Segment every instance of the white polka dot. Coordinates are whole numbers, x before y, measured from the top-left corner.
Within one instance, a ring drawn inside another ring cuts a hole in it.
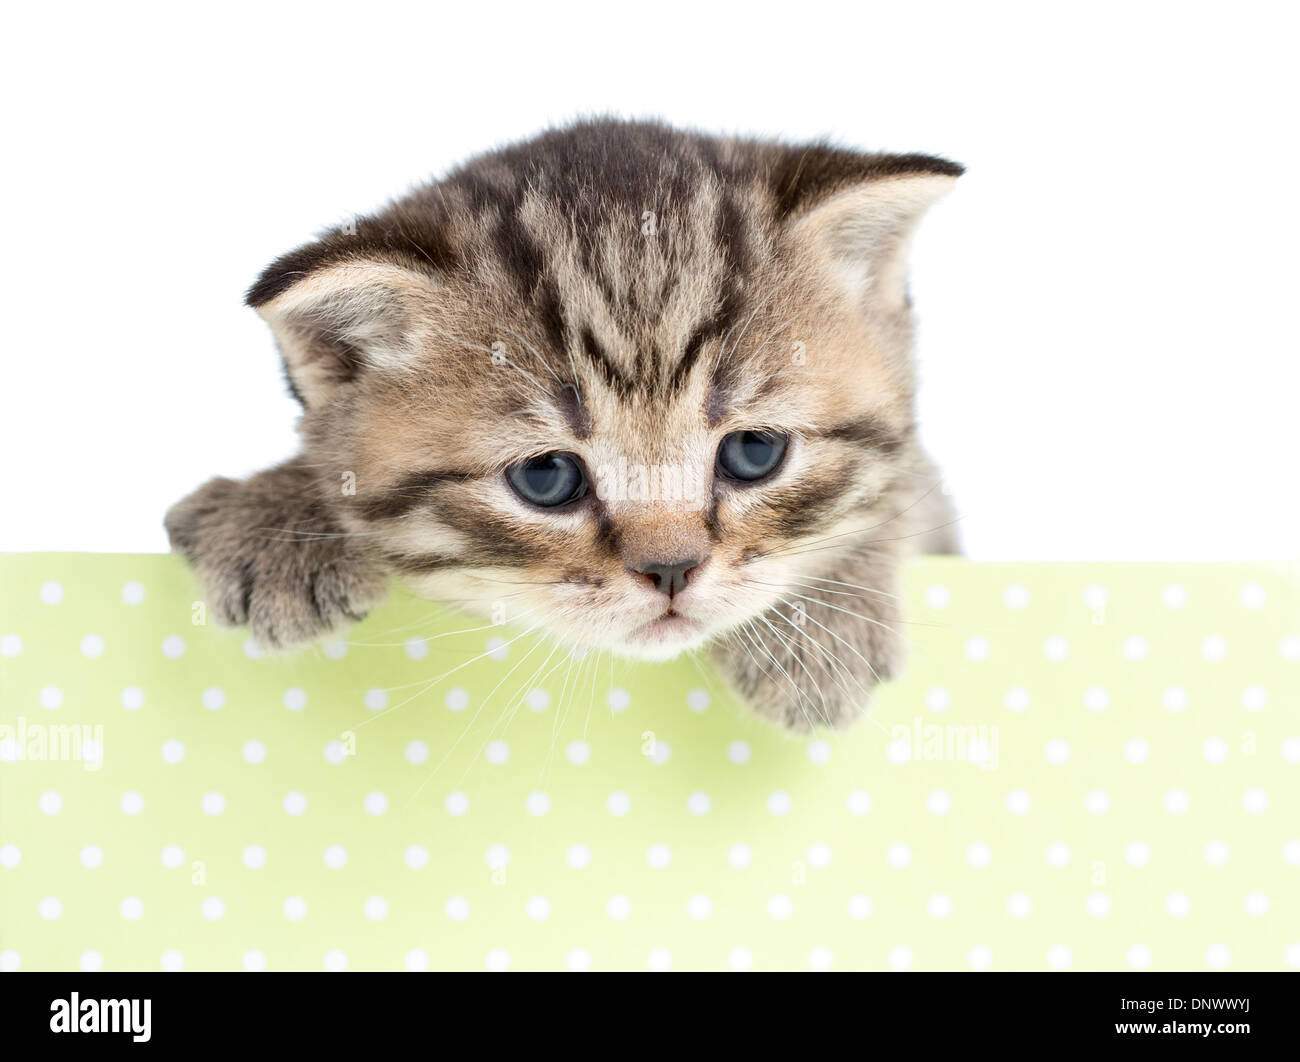
[[[1300,763],[1300,737],[1292,736],[1287,738],[1282,742],[1281,751],[1282,757],[1285,762],[1289,764],[1296,764]]]
[[[1151,856],[1151,850],[1148,844],[1142,841],[1135,841],[1130,843],[1125,847],[1124,856],[1127,863],[1136,868],[1144,867],[1149,863]]]
[[[672,753],[671,747],[668,742],[660,738],[655,738],[651,744],[649,754],[649,758],[652,763],[656,765],[662,765],[666,763],[670,760]],[[574,743],[577,744],[586,744],[584,743]]]
[[[1262,710],[1268,705],[1268,692],[1262,687],[1253,685],[1245,688],[1242,693],[1241,701],[1244,708],[1248,711],[1254,712]]]
[[[206,897],[201,904],[201,912],[204,918],[209,921],[216,921],[220,920],[225,916],[226,908],[224,901],[218,897]]]
[[[54,686],[46,686],[39,691],[38,699],[41,707],[47,710],[56,710],[61,707],[63,700],[63,695],[60,689]]]
[[[124,708],[131,711],[138,710],[145,702],[145,696],[143,691],[138,687],[133,686],[123,689],[121,696],[121,703]]]
[[[205,708],[210,711],[217,711],[223,708],[226,702],[226,696],[223,690],[217,687],[209,687],[203,691],[201,698],[202,703]]]
[[[974,636],[967,640],[965,647],[965,656],[973,662],[982,662],[988,659],[990,652],[990,645],[987,639],[981,636]]]
[[[84,636],[81,641],[80,646],[80,650],[83,655],[90,659],[95,659],[99,657],[103,654],[105,647],[104,639],[98,634],[91,633]]]
[[[746,869],[752,864],[753,854],[751,848],[747,845],[742,843],[735,843],[728,849],[727,862],[733,869]]]
[[[591,752],[589,744],[582,740],[573,740],[566,748],[566,759],[575,766],[583,766],[590,760]],[[656,741],[656,745],[662,744]]]
[[[328,639],[322,643],[321,648],[325,656],[332,660],[338,660],[342,659],[346,656],[348,649],[347,643],[337,638]]]
[[[161,954],[160,961],[161,968],[166,972],[181,972],[184,968],[184,956],[180,951],[173,949],[168,949]]]
[[[1279,652],[1285,660],[1293,662],[1300,661],[1300,635],[1293,634],[1284,637],[1279,644]]]
[[[1063,636],[1055,635],[1045,640],[1043,647],[1044,654],[1049,661],[1056,662],[1063,662],[1069,655],[1070,648],[1067,640]]]
[[[889,762],[897,766],[901,766],[910,762],[912,755],[910,742],[905,738],[899,738],[892,741],[886,746],[885,753]]]
[[[869,793],[859,790],[852,790],[849,795],[847,801],[848,810],[855,816],[863,816],[869,813],[873,804]]]
[[[267,747],[262,741],[253,739],[245,742],[242,748],[242,756],[245,762],[251,765],[256,765],[264,762],[267,756]]]
[[[430,856],[428,849],[424,845],[412,844],[405,849],[404,856],[404,862],[408,868],[416,870],[424,869],[429,864]]]
[[[631,904],[627,897],[622,895],[614,895],[606,902],[606,912],[608,917],[616,921],[625,921],[631,914]]]
[[[498,843],[490,846],[485,853],[485,861],[492,870],[501,870],[509,864],[511,856],[508,848],[503,844]]]
[[[103,850],[97,845],[91,844],[83,847],[79,854],[80,861],[83,867],[90,869],[96,869],[102,865],[104,858]]]
[[[1026,608],[1030,601],[1030,594],[1027,588],[1019,584],[1012,584],[1005,589],[1003,595],[1004,604],[1007,608],[1018,611]]]
[[[62,796],[56,791],[51,790],[41,793],[38,799],[38,806],[45,815],[56,815],[61,811],[63,804]],[[133,814],[137,812],[127,810],[127,797],[124,795],[122,808],[129,814]]]
[[[656,843],[647,850],[646,857],[647,862],[653,869],[664,869],[669,865],[672,859],[672,854],[670,849],[666,844]]]
[[[967,952],[967,963],[972,970],[979,972],[988,971],[993,965],[993,955],[991,949],[985,946],[975,946]]]
[[[1145,638],[1135,635],[1127,638],[1123,644],[1122,653],[1127,660],[1137,662],[1145,659],[1150,649]]]
[[[1180,712],[1186,709],[1188,702],[1188,693],[1182,686],[1171,686],[1164,690],[1162,696],[1162,703],[1165,709],[1171,712]]]
[[[925,701],[927,708],[933,712],[940,713],[947,711],[951,705],[951,696],[947,689],[940,687],[935,687],[926,692]]]
[[[40,598],[45,604],[52,605],[58,604],[63,600],[64,592],[62,585],[56,581],[46,581],[40,588]]]
[[[215,791],[210,791],[203,796],[201,800],[201,807],[204,813],[211,816],[221,815],[224,811],[226,806],[226,799],[222,793]]]
[[[426,972],[430,966],[430,958],[427,952],[421,949],[412,949],[404,956],[404,968],[410,972]]]
[[[1282,851],[1284,861],[1293,866],[1300,866],[1300,839],[1292,839],[1284,843]]]
[[[1032,911],[1032,900],[1028,895],[1022,892],[1012,893],[1005,904],[1008,914],[1017,919],[1026,918]]]
[[[1251,582],[1242,586],[1239,592],[1239,601],[1243,608],[1250,610],[1256,610],[1264,606],[1267,599],[1267,592],[1259,583]]]
[[[1065,739],[1055,738],[1048,741],[1044,748],[1044,756],[1051,765],[1062,765],[1069,761],[1071,752],[1069,744]]]
[[[626,711],[630,704],[631,700],[630,694],[626,690],[618,688],[611,689],[607,697],[607,704],[612,712],[619,713]]]
[[[299,712],[306,706],[307,698],[305,691],[297,687],[291,687],[285,691],[282,700],[284,707],[290,711]]]
[[[489,763],[499,766],[505,764],[510,758],[510,748],[504,740],[496,739],[488,744],[485,750],[485,756]]]
[[[164,762],[174,765],[183,761],[185,754],[185,747],[181,741],[174,739],[170,739],[161,746],[161,755]]]
[[[178,659],[184,654],[186,647],[184,640],[179,635],[169,635],[162,641],[162,651],[165,656],[170,659]]]
[[[807,758],[815,765],[822,766],[830,761],[832,753],[831,747],[828,742],[820,739],[815,739],[809,742],[806,751]]]
[[[927,795],[926,802],[927,810],[932,814],[938,816],[946,815],[952,808],[952,799],[948,792],[937,788]]]
[[[1131,765],[1142,765],[1148,761],[1150,753],[1150,746],[1148,740],[1141,738],[1131,738],[1125,744],[1123,750],[1124,757]]]
[[[1230,857],[1230,848],[1226,843],[1220,840],[1213,840],[1206,843],[1202,852],[1204,860],[1209,866],[1220,867],[1227,863]]]
[[[770,794],[766,802],[766,806],[769,813],[776,816],[783,816],[789,813],[792,807],[792,800],[788,793],[779,790]]]
[[[444,698],[444,704],[450,711],[457,712],[463,711],[468,707],[470,700],[468,692],[461,688],[453,688],[447,692]]]
[[[793,904],[789,896],[785,894],[775,894],[768,899],[766,906],[766,910],[769,917],[781,921],[788,919],[793,912]]]
[[[900,869],[908,867],[912,860],[912,849],[904,842],[895,842],[886,850],[886,860],[893,868]]]
[[[1161,595],[1162,601],[1166,608],[1173,609],[1180,609],[1186,604],[1187,596],[1185,588],[1179,584],[1171,583],[1164,587]]]
[[[705,815],[709,813],[712,805],[710,796],[706,793],[701,791],[692,792],[688,797],[687,802],[687,807],[690,814],[697,816]]]
[[[373,922],[381,921],[386,918],[389,911],[389,905],[385,898],[378,896],[371,896],[364,901],[363,912],[366,918]]]
[[[23,642],[21,638],[16,634],[10,633],[0,637],[0,656],[8,658],[14,658],[21,654]]]
[[[566,852],[566,863],[573,869],[584,869],[589,866],[592,860],[592,854],[590,849],[587,845],[579,843],[570,846]]]
[[[323,958],[323,963],[324,967],[327,972],[342,972],[346,970],[348,963],[347,955],[342,949],[330,949],[325,954]]]
[[[896,972],[908,971],[913,965],[914,957],[912,950],[905,946],[896,946],[890,950],[887,961],[891,969]]]
[[[1300,941],[1296,941],[1288,945],[1284,951],[1284,960],[1290,968],[1300,969]]]
[[[1261,788],[1253,787],[1248,789],[1243,793],[1242,804],[1245,811],[1251,814],[1260,814],[1267,810],[1269,803],[1267,792]]]
[[[855,894],[849,898],[847,907],[849,916],[857,921],[870,917],[873,909],[873,903],[868,896],[861,894]]]
[[[927,588],[925,592],[925,601],[927,606],[932,609],[941,610],[947,608],[951,601],[951,593],[945,585],[935,584]]]
[[[829,846],[823,842],[816,842],[809,847],[806,853],[807,860],[814,867],[820,869],[827,867],[832,862],[833,854]]]
[[[550,796],[543,792],[533,792],[528,795],[525,802],[525,808],[528,814],[535,816],[541,816],[547,814],[551,806]]]
[[[942,893],[935,893],[929,897],[926,907],[927,911],[931,918],[938,919],[944,919],[950,916],[954,907],[951,897]]]
[[[379,791],[372,791],[364,797],[363,806],[366,812],[373,816],[379,816],[385,814],[388,808],[388,799],[384,793]]]
[[[0,867],[7,869],[12,869],[17,867],[21,862],[22,857],[20,848],[12,844],[6,844],[0,847]]]
[[[1126,961],[1130,968],[1137,970],[1146,970],[1152,963],[1152,954],[1150,948],[1144,945],[1139,944],[1129,947],[1125,954]]]
[[[1004,696],[1004,705],[1008,710],[1018,714],[1024,712],[1029,707],[1031,700],[1029,692],[1022,687],[1016,686],[1008,689]]]
[[[711,916],[713,907],[712,902],[708,896],[697,894],[690,897],[687,902],[687,913],[690,918],[697,921],[707,920]]]
[[[1024,790],[1012,790],[1005,799],[1005,805],[1008,812],[1015,815],[1023,815],[1028,813],[1032,805],[1031,795]]]
[[[1094,892],[1089,895],[1085,902],[1085,909],[1091,917],[1098,919],[1108,916],[1112,908],[1112,902],[1110,896],[1103,892]]]
[[[303,920],[307,913],[307,903],[302,897],[292,896],[284,900],[282,906],[282,913],[287,920],[295,922]]]
[[[1049,949],[1046,957],[1049,968],[1055,971],[1061,971],[1068,970],[1072,963],[1073,958],[1071,949],[1063,945],[1056,945]]]
[[[550,706],[551,700],[550,694],[544,689],[536,688],[528,691],[525,699],[528,709],[534,712],[541,712],[546,710]]]
[[[249,972],[261,972],[265,970],[267,965],[267,960],[264,952],[254,949],[244,953],[241,960],[241,964],[244,971]]]
[[[160,859],[164,867],[168,869],[177,869],[184,863],[184,852],[182,848],[174,844],[164,846],[160,853]]]
[[[1085,691],[1084,704],[1087,710],[1093,712],[1101,712],[1106,710],[1110,703],[1110,697],[1108,692],[1104,687],[1094,686]]]
[[[144,910],[143,902],[137,897],[132,896],[128,896],[121,901],[119,905],[119,912],[122,917],[127,920],[134,921],[138,920],[143,916]]]
[[[1071,862],[1072,854],[1069,845],[1064,842],[1058,841],[1048,845],[1046,851],[1046,859],[1049,865],[1058,868],[1064,868]]]
[[[327,868],[334,869],[341,869],[348,863],[348,853],[342,845],[332,844],[325,848],[322,855],[323,861]]]
[[[629,797],[624,791],[615,791],[609,795],[606,801],[606,807],[608,812],[616,816],[622,816],[627,814],[631,807],[631,802]]]
[[[348,752],[346,746],[340,741],[336,739],[326,743],[323,750],[323,757],[330,765],[337,766],[345,762],[348,757]]]
[[[1201,650],[1203,657],[1208,661],[1214,662],[1221,661],[1227,654],[1227,645],[1225,639],[1219,635],[1209,635],[1202,640]]]
[[[62,903],[56,897],[45,897],[38,903],[38,912],[41,918],[45,920],[56,920],[62,915]]]
[[[421,660],[427,657],[429,651],[427,639],[418,637],[412,637],[405,642],[405,652],[408,657],[413,660]]]
[[[455,921],[464,921],[468,916],[470,908],[467,900],[461,896],[453,896],[447,900],[444,906],[444,912],[449,919]]]
[[[1224,944],[1213,944],[1206,949],[1205,958],[1207,965],[1214,969],[1224,969],[1230,964],[1230,949]]]
[[[983,842],[976,842],[969,845],[966,850],[966,857],[968,864],[975,868],[982,868],[988,866],[992,859],[992,852],[989,846]]]
[[[737,765],[742,765],[748,763],[751,757],[751,749],[748,743],[742,740],[738,740],[730,743],[727,749],[727,757],[730,762]]]
[[[572,972],[586,972],[591,969],[592,963],[591,953],[585,949],[576,948],[569,951],[566,957],[566,968]]]
[[[385,709],[388,704],[388,694],[383,688],[371,688],[366,691],[363,697],[363,703],[366,709],[372,712],[379,712]]]
[[[694,712],[703,712],[708,708],[711,702],[710,696],[706,690],[699,688],[694,688],[689,691],[686,698],[686,702],[689,709]]]
[[[246,657],[251,660],[261,659],[265,655],[262,649],[253,637],[248,637],[241,646]]]
[[[470,807],[470,800],[464,792],[454,791],[447,795],[444,801],[444,807],[447,813],[455,817],[465,816]]]
[[[1105,609],[1108,602],[1108,592],[1106,588],[1093,583],[1085,588],[1082,595],[1084,605],[1089,611],[1097,612]]]
[[[1202,745],[1202,757],[1208,763],[1217,765],[1222,763],[1227,759],[1229,751],[1227,743],[1220,738],[1214,737],[1205,740]]]
[[[247,869],[256,870],[265,866],[267,859],[266,849],[259,845],[249,845],[243,849],[241,856],[242,863]]]
[[[78,964],[79,968],[85,972],[98,972],[102,969],[103,963],[103,959],[101,954],[92,950],[88,950],[81,953],[79,957]]]
[[[1191,906],[1190,898],[1184,892],[1176,891],[1171,893],[1166,897],[1165,906],[1166,911],[1171,917],[1180,918],[1184,917],[1190,912]]]
[[[141,813],[144,808],[144,799],[139,793],[132,791],[125,792],[120,800],[120,808],[125,814],[133,816]]]
[[[1085,796],[1085,808],[1090,814],[1097,815],[1106,813],[1110,806],[1110,799],[1108,793],[1102,789],[1092,789]]]
[[[509,650],[509,644],[503,639],[499,637],[495,637],[488,640],[486,644],[486,653],[492,659],[496,661],[502,661],[507,658]]]
[[[822,946],[812,948],[808,956],[808,964],[810,969],[816,972],[824,972],[830,970],[833,965],[833,953],[827,948]]]
[[[301,792],[291,791],[283,798],[282,805],[285,812],[292,816],[297,816],[301,815],[306,811],[308,804],[307,798]]]
[[[145,587],[139,581],[128,581],[121,589],[121,597],[124,603],[131,606],[137,606],[145,601],[146,593]]]
[[[1246,914],[1252,917],[1261,917],[1269,912],[1270,906],[1269,896],[1261,891],[1252,891],[1245,896],[1243,904]]]

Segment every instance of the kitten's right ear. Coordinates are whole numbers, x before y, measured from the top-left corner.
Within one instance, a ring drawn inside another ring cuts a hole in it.
[[[325,405],[345,386],[367,370],[398,369],[408,364],[421,347],[427,328],[427,308],[440,283],[434,275],[398,261],[376,256],[334,258],[321,253],[321,245],[311,245],[276,260],[249,291],[245,299],[272,328],[293,394],[310,410]]]

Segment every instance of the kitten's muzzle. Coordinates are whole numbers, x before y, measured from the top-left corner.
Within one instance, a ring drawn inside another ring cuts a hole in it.
[[[694,558],[685,560],[665,561],[654,561],[642,564],[634,569],[636,573],[645,577],[657,590],[671,598],[684,590],[692,573],[696,571],[703,563],[705,558]]]

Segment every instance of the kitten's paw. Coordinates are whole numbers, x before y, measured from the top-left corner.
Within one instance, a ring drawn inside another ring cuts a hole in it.
[[[824,600],[811,590],[796,606],[779,605],[714,645],[714,661],[735,690],[757,713],[795,732],[806,732],[822,727],[839,729],[848,726],[865,713],[876,685],[895,676],[904,658],[902,639],[897,633],[897,610],[893,601],[850,602],[858,609],[872,610],[849,616],[840,599]]]
[[[312,496],[307,478],[292,462],[240,482],[217,477],[172,507],[164,520],[173,549],[183,554],[197,570],[209,608],[219,623],[228,626],[248,625],[260,646],[272,650],[300,647],[363,618],[385,596],[385,578],[352,543],[321,503]]]

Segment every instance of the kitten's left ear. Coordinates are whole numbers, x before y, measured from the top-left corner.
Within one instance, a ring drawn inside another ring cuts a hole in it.
[[[789,232],[824,257],[845,294],[859,304],[888,311],[906,308],[906,255],[911,236],[926,210],[949,191],[964,168],[948,160],[924,155],[859,154],[819,146],[792,153],[773,175],[773,186]]]

